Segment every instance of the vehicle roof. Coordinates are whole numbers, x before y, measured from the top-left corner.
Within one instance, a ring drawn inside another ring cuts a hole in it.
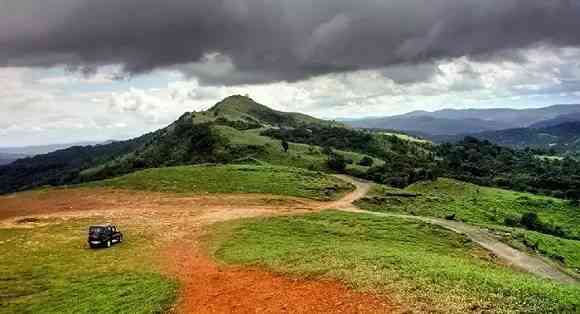
[[[109,224],[94,225],[89,226],[92,228],[93,227],[107,227],[116,226],[113,224],[107,223]]]

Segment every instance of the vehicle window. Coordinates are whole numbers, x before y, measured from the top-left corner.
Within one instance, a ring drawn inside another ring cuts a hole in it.
[[[107,230],[105,228],[101,227],[90,227],[89,232],[92,233],[103,233]]]

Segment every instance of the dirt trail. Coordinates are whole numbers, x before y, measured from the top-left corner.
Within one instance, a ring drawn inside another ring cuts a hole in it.
[[[218,222],[243,218],[302,214],[329,208],[347,207],[360,195],[360,190],[345,195],[343,199],[333,202],[319,202],[296,198],[254,194],[195,195],[190,196],[106,189],[65,189],[42,192],[29,192],[0,197],[0,227],[32,228],[50,223],[55,218],[61,220],[95,217],[124,226],[128,230],[146,229],[158,233],[152,246],[159,249],[159,264],[164,271],[178,279],[182,284],[182,290],[177,304],[173,312],[180,313],[385,313],[400,312],[400,307],[396,306],[385,296],[353,291],[338,281],[295,279],[258,269],[252,269],[216,264],[201,247],[199,240],[205,226]],[[40,223],[22,223],[24,218],[40,219]]]
[[[343,211],[368,214],[377,216],[390,217],[418,220],[432,224],[438,225],[452,231],[466,236],[483,247],[502,259],[510,265],[534,274],[540,277],[550,279],[564,283],[574,283],[578,282],[575,278],[567,274],[544,260],[540,257],[527,254],[511,247],[497,239],[492,233],[483,228],[455,221],[450,221],[441,219],[408,215],[383,213],[361,210],[353,206],[338,207]],[[338,176],[342,179],[356,185],[358,190],[366,192],[364,193],[356,193],[354,201],[363,197],[370,190],[371,184],[366,182],[357,180],[347,176]]]

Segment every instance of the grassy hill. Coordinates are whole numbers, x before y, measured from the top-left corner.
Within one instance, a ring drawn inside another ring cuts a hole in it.
[[[543,254],[572,269],[580,269],[580,209],[561,199],[480,186],[450,179],[441,178],[436,181],[416,183],[403,190],[377,185],[366,198],[359,201],[358,205],[368,210],[453,219],[475,224],[481,224],[496,230],[507,242],[523,244],[525,247]],[[522,217],[530,213],[536,214],[539,220],[534,224],[522,224]]]
[[[277,111],[256,102],[245,96],[231,96],[218,103],[201,116],[213,116],[217,119],[221,118],[233,121],[243,121],[258,124],[262,126],[289,127],[298,127],[306,125],[312,125],[335,126],[342,127],[345,125],[339,122],[322,120],[300,113],[290,113]]]
[[[0,193],[7,193],[47,185],[73,184],[109,178],[143,169],[207,163],[229,164],[252,162],[299,167],[313,170],[328,171],[327,160],[333,155],[339,154],[345,157],[348,172],[355,174],[363,174],[371,165],[356,165],[365,157],[372,159],[374,165],[382,165],[384,159],[400,156],[407,160],[424,159],[428,154],[419,155],[415,152],[424,150],[427,144],[402,140],[395,136],[375,135],[362,131],[350,130],[340,123],[322,120],[298,113],[286,113],[273,110],[244,96],[233,96],[225,99],[207,111],[186,113],[167,127],[131,140],[95,146],[75,147],[19,161],[13,165],[0,167]],[[270,132],[279,130],[297,130],[311,134],[323,134],[314,141],[302,142],[289,140],[289,151],[284,151],[281,143],[283,139]],[[357,139],[361,143],[370,141],[373,145],[352,145]],[[322,147],[337,150],[332,152]]]

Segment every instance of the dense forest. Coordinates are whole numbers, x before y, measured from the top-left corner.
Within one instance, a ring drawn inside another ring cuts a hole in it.
[[[521,150],[512,149],[496,145],[486,140],[482,141],[472,137],[466,137],[461,141],[454,144],[447,143],[435,146],[435,150],[442,175],[481,185],[501,187],[519,191],[524,191],[554,196],[561,198],[578,199],[580,187],[580,162],[571,158],[550,158],[545,156],[546,152],[542,150],[527,149]]]

